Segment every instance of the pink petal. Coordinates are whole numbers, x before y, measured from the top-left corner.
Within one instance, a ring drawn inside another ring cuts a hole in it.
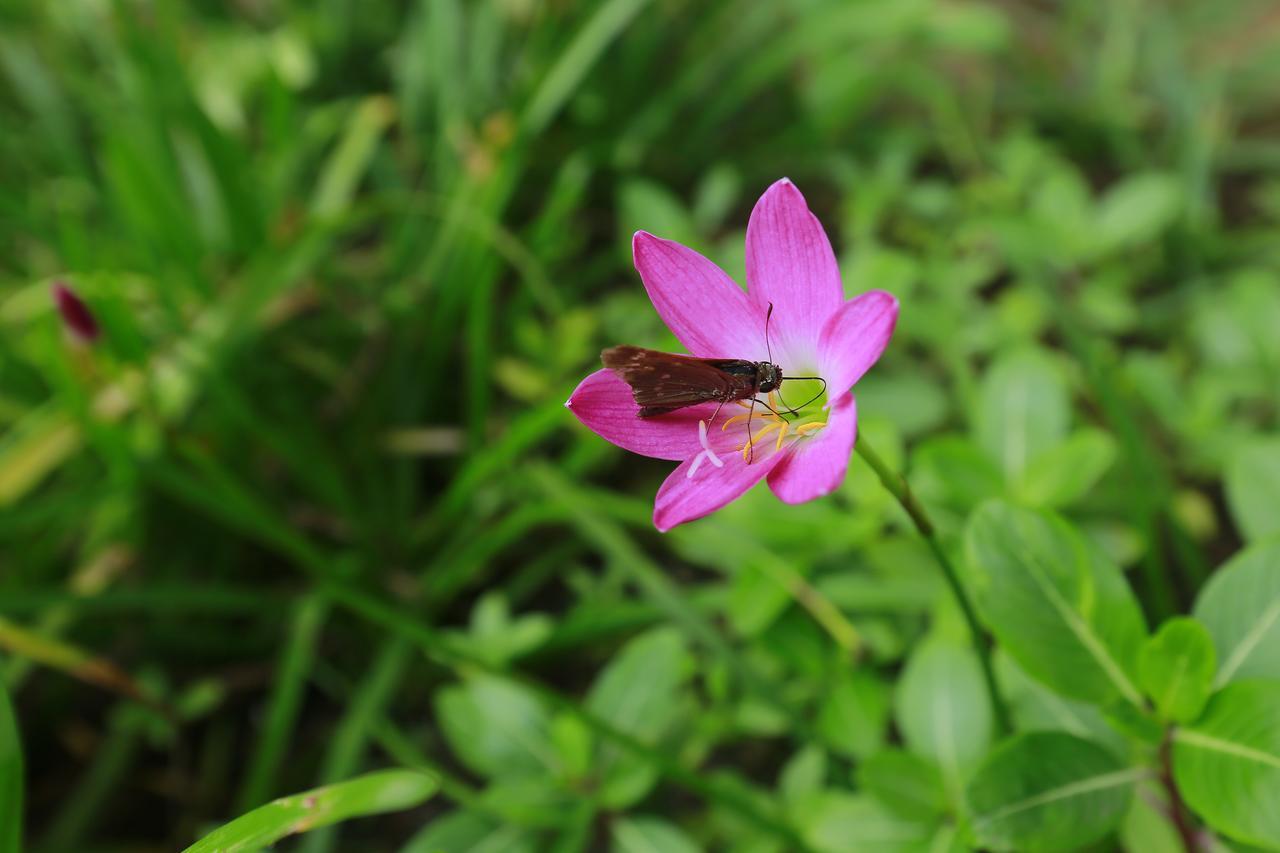
[[[847,394],[839,398],[828,414],[827,426],[815,436],[797,441],[783,456],[785,457],[769,475],[769,486],[777,497],[785,503],[798,504],[832,493],[843,481],[856,437],[856,406],[852,394]]]
[[[754,304],[737,284],[715,264],[698,253],[676,242],[658,238],[640,230],[633,237],[634,262],[653,304],[665,323],[691,354],[702,357],[721,357],[761,360],[765,358],[764,329],[765,312]]]
[[[591,374],[583,380],[570,396],[565,406],[586,426],[601,437],[631,452],[656,458],[678,461],[688,459],[701,451],[698,426],[699,419],[709,419],[715,407],[711,404],[695,406],[657,417],[640,418],[630,388],[610,370],[602,369]]]
[[[819,340],[818,363],[823,377],[827,380],[829,398],[842,394],[854,385],[879,358],[892,336],[898,316],[898,300],[885,291],[869,291],[846,302],[834,313],[822,328]]]
[[[832,248],[820,223],[809,210],[802,193],[786,178],[774,183],[758,201],[750,216],[746,240],[746,274],[751,297],[763,309],[771,301],[774,306],[770,334],[779,363],[790,372],[806,372],[817,367],[816,344],[824,322],[840,305],[843,295],[839,271]]]
[[[686,460],[672,472],[663,483],[655,499],[654,523],[659,531],[665,532],[678,525],[708,515],[737,499],[768,474],[787,454],[772,451],[771,442],[765,440],[759,445],[753,462],[749,465],[739,453],[730,451],[721,455],[723,467],[713,467],[705,459],[691,478],[688,474],[696,459]]]

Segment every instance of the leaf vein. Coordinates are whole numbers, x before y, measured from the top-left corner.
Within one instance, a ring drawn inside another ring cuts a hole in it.
[[[1225,740],[1196,731],[1183,729],[1178,731],[1175,735],[1175,739],[1190,746],[1232,755],[1275,768],[1280,770],[1280,755],[1269,753],[1259,749]]]
[[[1027,553],[1027,564],[1032,577],[1050,603],[1061,615],[1068,627],[1103,670],[1127,701],[1138,707],[1142,707],[1142,697],[1113,658],[1076,611],[1068,604],[1045,574],[1038,558],[1033,554]]]
[[[1040,806],[1063,800],[1129,784],[1149,775],[1150,771],[1146,768],[1130,768],[1080,780],[1041,793],[1003,807],[988,814],[975,816],[975,824],[991,823]]]
[[[1216,687],[1226,684],[1270,629],[1280,617],[1280,599],[1270,605],[1260,616],[1257,622],[1240,641],[1222,667],[1216,680]]]

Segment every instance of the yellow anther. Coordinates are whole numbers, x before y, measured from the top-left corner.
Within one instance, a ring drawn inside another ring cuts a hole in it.
[[[780,450],[784,439],[790,426],[789,422],[783,421],[778,433],[776,444],[776,450]]]
[[[795,430],[796,434],[802,436],[827,426],[826,422],[811,422],[798,427]]]

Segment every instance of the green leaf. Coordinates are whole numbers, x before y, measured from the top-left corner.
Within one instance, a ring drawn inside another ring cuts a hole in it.
[[[610,828],[613,840],[612,850],[616,853],[696,853],[700,848],[684,832],[674,825],[660,818],[648,816],[622,818],[615,821]]]
[[[1085,429],[1072,434],[1066,441],[1033,458],[1017,483],[1014,491],[1021,500],[1031,505],[1048,508],[1067,506],[1083,498],[1113,464],[1116,453],[1114,440],[1107,434],[1097,429]]]
[[[587,699],[587,708],[620,730],[650,745],[657,746],[657,741],[669,729],[679,710],[679,691],[691,671],[691,659],[680,635],[675,629],[661,628],[642,635],[629,642],[615,657],[593,685]],[[601,800],[613,808],[622,808],[643,797],[656,781],[656,774],[651,765],[610,745],[603,745],[597,760],[597,772],[601,775]]]
[[[1150,241],[1171,224],[1181,210],[1182,197],[1177,180],[1167,174],[1149,173],[1129,177],[1109,191],[1098,206],[1096,225],[1101,250],[1105,252],[1131,247]]]
[[[1236,680],[1251,678],[1280,678],[1280,541],[1246,548],[1217,571],[1201,591],[1193,610],[1195,617],[1206,626],[1217,651],[1219,667],[1214,684],[1219,687]]]
[[[1135,684],[1136,656],[1146,633],[1143,617],[1119,570],[1067,523],[1051,514],[1022,509],[999,501],[986,503],[971,516],[966,532],[965,579],[985,620],[1007,651],[1027,673],[1063,695],[1101,704],[1117,696],[1139,707],[1144,701]]]
[[[1004,494],[1005,485],[1002,473],[987,454],[969,440],[958,436],[946,436],[923,443],[913,455],[910,480],[915,491],[924,500],[968,510],[986,500]]]
[[[816,745],[810,745],[803,748],[790,758],[779,775],[778,789],[783,798],[789,802],[795,802],[823,788],[827,778],[828,764],[826,752]]]
[[[1148,783],[1140,786],[1120,829],[1119,834],[1122,848],[1129,853],[1185,853],[1185,847],[1177,829],[1169,817],[1167,798],[1155,784]]]
[[[22,849],[22,827],[24,788],[24,777],[22,745],[16,717],[3,682],[0,680],[0,853],[19,853]]]
[[[852,672],[841,672],[835,676],[820,707],[818,717],[818,731],[823,741],[835,751],[851,758],[863,758],[873,753],[883,746],[889,708],[889,691],[885,684],[869,670],[860,668]]]
[[[1241,447],[1232,457],[1225,473],[1226,494],[1231,512],[1238,528],[1247,540],[1256,541],[1280,531],[1280,470],[1280,438],[1268,438],[1254,441]]]
[[[358,817],[406,809],[417,805],[434,795],[438,788],[437,780],[428,774],[406,770],[387,770],[367,774],[347,781],[278,799],[246,814],[221,827],[188,848],[187,853],[227,853],[262,849],[283,838]]]
[[[336,216],[349,208],[361,178],[365,174],[374,158],[382,135],[395,118],[394,104],[387,96],[375,95],[363,100],[351,115],[341,141],[320,170],[315,183],[316,188],[310,204],[312,213],[325,217]]]
[[[1212,828],[1236,839],[1270,849],[1280,849],[1280,682],[1248,681],[1228,685],[1211,699],[1204,716],[1193,725],[1176,731],[1173,749],[1173,776],[1184,799]]]
[[[619,214],[622,232],[629,256],[632,236],[637,230],[644,230],[664,239],[674,240],[685,245],[696,246],[701,244],[691,215],[677,196],[664,186],[645,179],[632,179],[623,184],[619,192]]]
[[[462,684],[444,688],[436,694],[435,704],[441,730],[459,760],[470,770],[482,776],[541,775],[548,770],[547,760],[554,753],[550,739],[548,714],[539,699],[519,685],[496,677],[484,675],[475,677]]]
[[[584,806],[581,795],[555,780],[542,776],[520,775],[503,775],[494,778],[487,786],[476,802],[476,807],[487,814],[502,818],[505,822],[529,828],[551,829],[563,825]]]
[[[532,833],[523,827],[502,823],[492,817],[467,811],[458,811],[436,819],[423,828],[401,849],[400,853],[441,853],[445,851],[465,850],[469,853],[532,853],[537,847]]]
[[[858,787],[870,794],[894,813],[913,820],[929,821],[942,815],[946,807],[946,795],[941,774],[935,765],[911,753],[896,749],[884,749],[858,764]]]
[[[470,646],[474,654],[496,666],[501,666],[535,648],[545,640],[552,630],[552,620],[544,614],[529,614],[512,619],[505,596],[495,591],[481,597],[472,612],[468,634],[461,635],[461,641]]]
[[[1009,705],[1017,731],[1036,731],[1041,730],[1062,731],[1102,745],[1118,756],[1128,754],[1125,738],[1117,732],[1097,706],[1062,696],[1026,674],[1004,649],[999,649],[995,657],[995,669],[1000,689]]]
[[[731,582],[726,602],[727,616],[736,633],[749,637],[757,636],[768,628],[793,601],[787,587],[755,561],[743,563]]]
[[[977,442],[999,465],[1010,482],[1017,481],[1033,459],[1062,442],[1068,432],[1070,417],[1068,393],[1061,373],[1045,354],[1035,350],[1028,350],[1000,357],[986,374],[980,387],[975,421]]]
[[[858,382],[858,404],[863,410],[877,412],[889,420],[906,436],[912,436],[935,429],[946,420],[950,410],[948,398],[940,383],[912,371],[886,377],[873,371]],[[881,281],[871,286],[883,286]],[[851,283],[846,279],[846,288]]]
[[[925,849],[936,824],[913,821],[895,814],[869,798],[836,791],[827,791],[807,802],[802,814],[798,815],[795,821],[803,830],[805,839],[818,853],[844,853],[854,850],[864,853],[913,853]]]
[[[986,754],[991,742],[992,712],[976,654],[969,647],[936,638],[919,646],[907,663],[896,697],[896,720],[911,751],[936,763],[940,767],[948,788],[958,801],[968,769]]]
[[[968,788],[972,830],[978,845],[995,850],[1041,851],[1078,850],[1102,838],[1118,825],[1127,810],[1135,781],[1148,772],[1142,768],[1125,768],[1112,754],[1092,742],[1060,732],[1033,732],[1018,735],[996,748],[978,770]]]
[[[1147,640],[1140,653],[1138,668],[1139,681],[1163,718],[1172,722],[1189,723],[1199,715],[1210,696],[1216,663],[1213,641],[1205,627],[1193,618],[1180,617],[1165,622],[1156,634]]]

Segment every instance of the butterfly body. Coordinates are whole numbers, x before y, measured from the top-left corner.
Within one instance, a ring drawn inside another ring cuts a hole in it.
[[[651,417],[669,413],[685,407],[711,402],[722,404],[733,401],[754,399],[756,395],[776,390],[783,381],[782,369],[776,364],[738,359],[705,358],[669,353],[632,346],[622,345],[602,351],[602,362],[630,386],[634,400],[639,407],[638,417]]]

